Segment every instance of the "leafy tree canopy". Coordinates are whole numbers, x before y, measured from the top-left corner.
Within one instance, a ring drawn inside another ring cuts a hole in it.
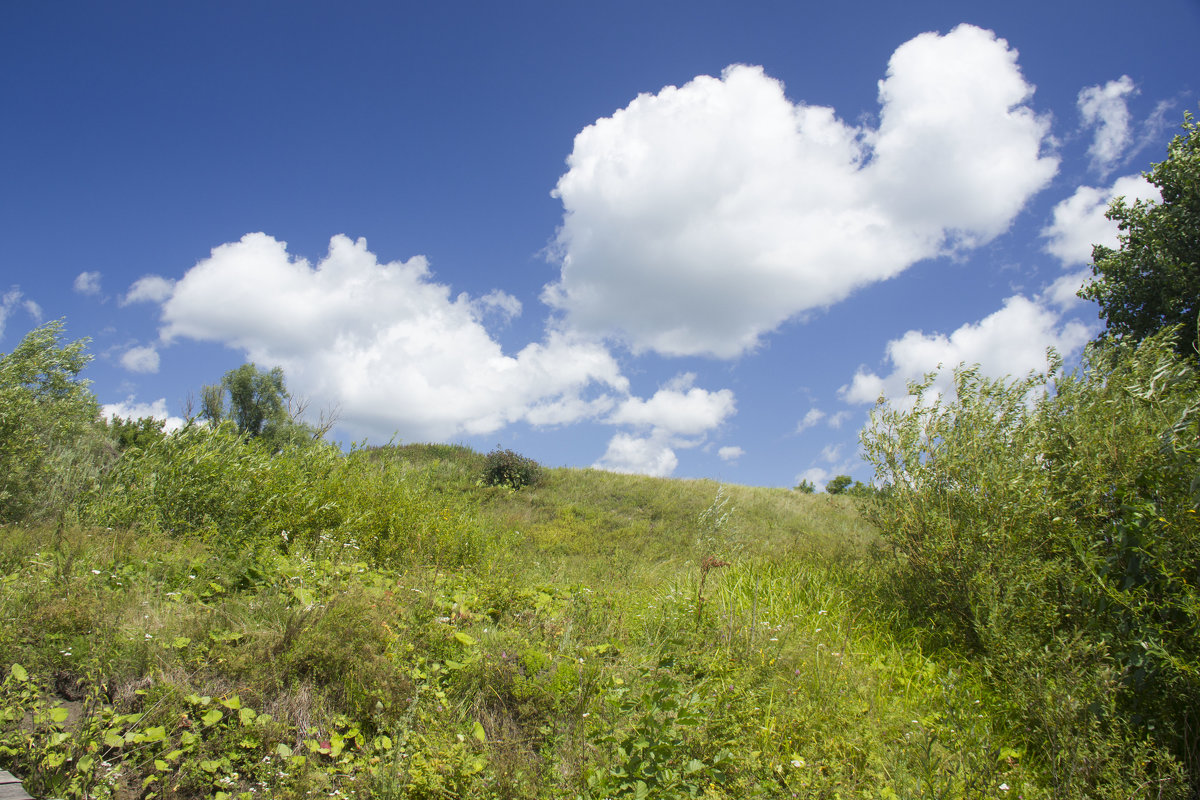
[[[287,446],[301,444],[321,438],[332,426],[336,418],[336,412],[323,412],[320,423],[314,426],[303,423],[299,419],[307,405],[303,400],[293,406],[291,394],[287,391],[283,369],[278,366],[268,371],[258,368],[254,363],[247,363],[226,373],[220,384],[207,385],[202,388],[200,417],[213,423],[232,422],[241,434],[250,438],[261,438],[273,450],[280,450]]]
[[[33,330],[8,354],[0,355],[0,522],[20,519],[35,511],[50,482],[54,458],[87,433],[98,417],[99,409],[93,394],[79,374],[90,361],[86,339],[62,343],[64,323],[60,320],[47,323]]]
[[[1182,132],[1169,144],[1167,160],[1154,165],[1146,178],[1161,190],[1161,203],[1138,201],[1131,205],[1122,198],[1115,199],[1105,215],[1119,224],[1121,245],[1116,250],[1100,245],[1093,247],[1093,279],[1079,291],[1081,297],[1097,301],[1107,328],[1102,337],[1139,341],[1169,325],[1183,325],[1177,346],[1183,355],[1196,355],[1198,300],[1200,296],[1200,128],[1186,112]]]

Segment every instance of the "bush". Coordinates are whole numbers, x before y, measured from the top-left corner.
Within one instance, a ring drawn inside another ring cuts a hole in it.
[[[488,486],[507,486],[513,489],[519,489],[525,486],[535,486],[542,481],[542,467],[534,460],[520,455],[509,449],[502,450],[498,448],[487,455],[482,481]]]
[[[1200,376],[1176,350],[1172,330],[1141,342],[1090,347],[1076,373],[1064,373],[1058,364],[1047,374],[1016,380],[989,380],[974,369],[955,370],[956,399],[930,398],[930,381],[913,387],[915,405],[908,412],[881,405],[864,435],[864,445],[885,490],[867,511],[898,553],[896,585],[906,605],[961,647],[977,653],[1020,708],[1046,758],[1067,747],[1118,760],[1128,748],[1115,742],[1149,741],[1164,776],[1176,769],[1168,752],[1190,770],[1194,787],[1200,780],[1200,638],[1200,593],[1194,578],[1200,558],[1200,525],[1194,493],[1200,485]],[[1096,704],[1067,719],[1037,712],[1049,669],[1061,697],[1086,698],[1098,684],[1114,686],[1112,710]],[[1097,793],[1102,787],[1082,776],[1110,774],[1114,764],[1077,764],[1064,772],[1057,796]]]
[[[12,352],[0,356],[0,523],[61,512],[95,476],[92,459],[102,456],[103,447],[94,434],[99,409],[86,381],[77,377],[91,359],[86,351],[87,339],[61,344],[64,322],[54,320],[31,331]]]

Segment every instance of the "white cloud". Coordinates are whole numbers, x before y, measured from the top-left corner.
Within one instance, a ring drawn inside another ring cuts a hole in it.
[[[639,96],[625,108],[588,126],[576,138],[568,165],[554,192],[566,210],[556,241],[562,275],[542,293],[544,301],[565,313],[565,323],[588,334],[617,336],[637,351],[733,357],[755,346],[761,336],[797,314],[836,303],[857,288],[896,275],[920,259],[987,241],[1005,230],[1029,197],[1046,185],[1057,169],[1057,159],[1041,155],[1049,126],[1024,104],[1033,92],[1016,67],[1016,53],[990,32],[962,25],[946,35],[923,34],[897,49],[879,89],[882,112],[878,131],[846,125],[828,108],[790,103],[781,84],[755,66],[731,65],[719,79],[702,75],[682,87]]]
[[[1053,210],[1053,221],[1040,232],[1048,241],[1044,249],[1056,257],[1067,267],[1090,263],[1093,245],[1102,245],[1112,248],[1118,247],[1118,224],[1104,216],[1110,203],[1115,197],[1124,197],[1131,204],[1138,200],[1158,202],[1162,199],[1158,188],[1138,174],[1119,178],[1108,188],[1080,186],[1072,196],[1058,203]]]
[[[795,432],[800,433],[816,425],[826,418],[826,413],[816,408],[811,408],[805,415],[797,425]]]
[[[828,428],[839,429],[842,425],[851,415],[849,411],[843,410],[831,415],[816,408],[811,408],[796,426],[795,433],[799,434],[823,422]]]
[[[669,441],[662,436],[654,435],[640,437],[624,433],[618,433],[611,439],[604,455],[593,465],[597,468],[616,472],[648,475],[658,477],[663,477],[672,474],[678,463],[678,459]]]
[[[140,373],[157,373],[160,365],[160,358],[155,346],[132,347],[120,356],[120,364],[129,371]]]
[[[708,432],[720,426],[729,417],[736,413],[736,402],[733,392],[726,389],[711,392],[694,386],[695,374],[683,372],[661,387],[649,400],[630,396],[622,401],[604,421],[613,425],[626,425],[650,432],[641,436],[624,433],[615,433],[606,452],[594,466],[604,469],[661,476],[671,474],[678,462],[674,450],[696,447],[704,443]]]
[[[170,296],[174,287],[174,281],[155,275],[146,275],[134,282],[127,293],[120,299],[120,305],[126,305],[137,302],[162,302]]]
[[[839,461],[842,457],[843,444],[839,443],[824,446],[821,451],[820,456],[823,461],[833,464]]]
[[[343,427],[357,435],[442,440],[458,435],[488,433],[519,419],[535,424],[561,424],[608,411],[604,390],[626,393],[629,386],[607,349],[566,332],[550,331],[542,342],[526,346],[514,356],[505,355],[481,324],[479,303],[462,294],[451,300],[449,287],[434,282],[424,257],[381,264],[362,239],[333,236],[327,256],[314,266],[288,254],[285,243],[258,232],[215,249],[178,281],[163,306],[161,336],[167,342],[180,337],[219,342],[241,350],[256,364],[284,367],[290,387],[319,405],[338,404]],[[492,293],[490,305],[514,309],[501,293]]]
[[[164,397],[150,403],[138,403],[133,395],[129,395],[124,402],[103,404],[101,408],[102,415],[107,418],[117,418],[135,420],[147,417],[166,421],[164,430],[169,433],[182,428],[185,422],[181,417],[169,415]]]
[[[726,446],[719,448],[718,453],[719,458],[724,461],[735,461],[745,454],[744,449],[739,446]]]
[[[653,428],[663,434],[690,436],[700,435],[716,427],[735,412],[736,403],[733,392],[727,389],[711,392],[691,385],[695,378],[694,374],[686,373],[677,377],[665,387],[658,390],[648,401],[632,396],[621,403],[606,421],[611,424]]]
[[[820,467],[812,467],[798,474],[795,478],[795,486],[807,481],[818,490],[823,490],[824,486],[834,475],[831,471]]]
[[[101,273],[98,271],[83,271],[74,280],[73,287],[75,292],[86,295],[98,295],[101,289]]]
[[[1118,79],[1105,84],[1085,88],[1078,93],[1077,104],[1085,127],[1095,127],[1095,137],[1089,149],[1093,168],[1103,174],[1109,173],[1128,148],[1132,139],[1130,128],[1130,113],[1127,106],[1127,98],[1138,92],[1130,76],[1124,75]]]
[[[6,325],[13,312],[18,308],[23,308],[32,320],[36,323],[40,323],[42,318],[42,311],[39,305],[30,299],[26,299],[19,287],[14,286],[0,297],[0,337],[3,337]]]
[[[872,403],[881,395],[894,403],[901,402],[906,397],[908,383],[922,379],[928,373],[941,369],[933,388],[935,392],[944,393],[951,389],[952,369],[960,363],[979,364],[983,374],[990,377],[1019,376],[1047,368],[1046,349],[1052,347],[1065,357],[1074,353],[1091,337],[1088,326],[1076,321],[1064,321],[1039,298],[1035,302],[1018,295],[1007,298],[1002,308],[976,323],[964,324],[948,336],[912,330],[887,344],[886,353],[892,371],[884,377],[860,367],[850,384],[839,390],[844,400],[853,403]]]
[[[508,322],[521,314],[522,310],[522,304],[517,298],[499,289],[495,289],[477,300],[476,305],[480,317],[490,313],[499,315],[503,322]]]

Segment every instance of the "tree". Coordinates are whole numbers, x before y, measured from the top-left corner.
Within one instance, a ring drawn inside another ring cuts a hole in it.
[[[318,427],[307,425],[298,419],[308,404],[303,401],[293,407],[282,368],[276,367],[268,371],[260,369],[254,363],[247,363],[224,374],[220,384],[206,385],[201,392],[201,418],[216,424],[227,421],[232,422],[240,433],[250,438],[261,439],[274,450],[321,438],[332,426],[336,420],[336,412],[323,413]]]
[[[64,323],[60,320],[47,323],[31,331],[10,353],[0,356],[0,522],[15,521],[48,509],[47,501],[75,495],[78,481],[91,479],[85,468],[91,458],[76,459],[81,444],[94,445],[94,433],[99,412],[95,397],[79,374],[91,359],[85,339],[62,344]],[[68,488],[63,481],[77,481]]]
[[[1118,197],[1110,206],[1105,216],[1117,222],[1121,233],[1119,250],[1099,245],[1093,247],[1093,279],[1080,290],[1079,296],[1097,301],[1107,327],[1102,337],[1139,341],[1169,325],[1184,325],[1177,346],[1182,354],[1195,356],[1200,295],[1200,128],[1186,112],[1181,134],[1169,143],[1167,160],[1153,165],[1145,177],[1161,190],[1161,203],[1138,201],[1131,205]]]
[[[832,495],[836,495],[845,493],[852,483],[852,478],[848,475],[838,475],[828,482],[826,486],[826,492]]]
[[[225,420],[233,420],[239,432],[253,438],[261,436],[269,426],[287,421],[285,403],[288,396],[282,368],[276,367],[269,371],[260,370],[254,363],[247,363],[226,373],[219,385],[207,385],[202,391],[202,407],[201,416],[215,423]],[[230,406],[226,410],[226,395]]]
[[[816,487],[812,482],[806,479],[804,479],[794,487],[797,492],[804,494],[814,494]]]

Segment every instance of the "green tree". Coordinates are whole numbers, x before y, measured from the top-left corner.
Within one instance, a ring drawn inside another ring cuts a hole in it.
[[[276,367],[268,371],[258,368],[254,363],[247,363],[224,374],[221,384],[207,385],[202,388],[200,417],[213,423],[232,422],[241,434],[250,438],[260,438],[274,450],[279,450],[286,446],[300,444],[320,438],[330,429],[336,416],[322,414],[321,423],[316,427],[305,424],[299,419],[307,404],[302,402],[293,407],[282,368]]]
[[[259,369],[252,363],[246,363],[224,375],[221,384],[205,386],[202,392],[202,409],[201,416],[215,423],[227,420],[233,421],[239,432],[252,438],[262,436],[269,427],[280,425],[289,419],[286,412],[286,401],[289,395],[286,389],[283,370],[279,366],[267,371]]]
[[[794,487],[797,492],[804,494],[814,494],[816,487],[812,482],[806,479],[804,479]]]
[[[96,444],[95,432],[99,409],[88,382],[78,376],[90,360],[86,339],[62,343],[64,323],[60,320],[47,323],[31,331],[10,353],[0,356],[0,521],[9,522],[52,509],[47,506],[53,498],[64,496],[64,481],[78,482],[86,479],[80,472],[88,470],[92,457],[76,458],[81,444]]]
[[[828,482],[825,488],[826,492],[832,495],[837,495],[845,493],[851,486],[852,480],[849,475],[838,475]]]
[[[1145,177],[1159,189],[1163,200],[1159,203],[1139,201],[1129,205],[1122,197],[1113,201],[1105,215],[1120,225],[1120,247],[1115,250],[1098,244],[1093,250],[1093,279],[1080,290],[1080,297],[1097,301],[1107,328],[1102,337],[1139,341],[1169,325],[1184,325],[1177,346],[1182,354],[1195,356],[1200,295],[1200,128],[1186,112],[1182,130],[1169,144],[1167,160],[1153,165]]]

